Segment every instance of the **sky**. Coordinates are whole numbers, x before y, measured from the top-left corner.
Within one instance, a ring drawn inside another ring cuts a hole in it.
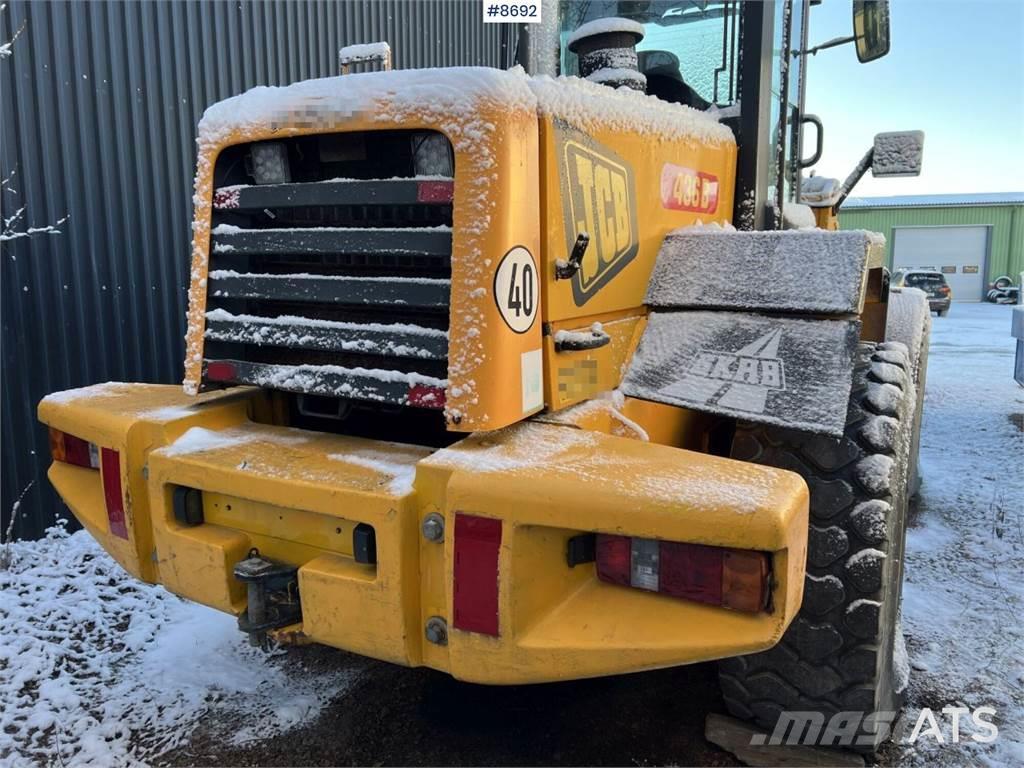
[[[871,145],[875,132],[918,129],[925,130],[923,170],[920,177],[873,179],[869,172],[853,190],[854,196],[1024,191],[1024,0],[891,0],[891,51],[886,57],[860,65],[852,44],[822,51],[808,58],[806,109],[824,121],[824,152],[816,174],[843,179]],[[809,46],[852,33],[851,0],[826,0],[810,10]],[[813,127],[808,127],[805,155],[813,149]]]

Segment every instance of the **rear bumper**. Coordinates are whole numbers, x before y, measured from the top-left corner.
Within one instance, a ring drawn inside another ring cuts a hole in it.
[[[949,310],[951,303],[951,299],[947,297],[945,298],[929,298],[928,301],[930,311],[935,312]]]
[[[472,435],[451,448],[439,451],[256,424],[247,415],[260,398],[253,391],[186,398],[178,388],[126,384],[120,389],[43,401],[39,418],[55,428],[120,452],[128,539],[110,533],[99,472],[55,462],[49,478],[78,519],[128,571],[180,595],[236,615],[245,608],[245,585],[233,578],[233,568],[254,546],[266,557],[297,566],[303,623],[289,629],[314,641],[399,664],[434,667],[462,679],[487,683],[525,683],[613,674],[695,662],[761,650],[776,643],[798,609],[802,595],[807,529],[807,488],[795,474],[565,426],[528,422],[494,433]],[[593,562],[570,567],[565,556],[569,537],[596,531],[771,552],[774,579],[770,612],[747,614],[607,584],[597,579]],[[454,620],[455,541],[458,514],[501,520],[497,565],[497,636],[457,627]],[[203,490],[204,523],[188,527],[174,519],[172,496],[178,485]],[[353,557],[352,530],[359,522],[374,527],[377,564],[358,564]],[[429,542],[421,533],[421,520],[434,512],[446,521],[444,542]],[[427,641],[423,629],[432,616],[445,618],[449,628],[446,646]]]

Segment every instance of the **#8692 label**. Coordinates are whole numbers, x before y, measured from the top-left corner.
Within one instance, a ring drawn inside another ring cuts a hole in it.
[[[519,2],[495,2],[491,0],[482,0],[483,16],[483,23],[541,23],[541,6],[542,0],[519,0]]]

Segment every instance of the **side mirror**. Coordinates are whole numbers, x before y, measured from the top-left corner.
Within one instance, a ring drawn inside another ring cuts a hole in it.
[[[875,136],[873,146],[863,157],[838,190],[833,193],[831,204],[834,210],[838,210],[853,188],[870,168],[874,177],[886,177],[917,176],[921,173],[924,136],[924,131],[883,132]]]
[[[924,136],[924,131],[882,132],[875,136],[872,156],[871,169],[873,177],[903,177],[920,175],[922,164]]]
[[[853,27],[857,57],[861,63],[866,63],[885,56],[890,51],[889,0],[853,0]]]

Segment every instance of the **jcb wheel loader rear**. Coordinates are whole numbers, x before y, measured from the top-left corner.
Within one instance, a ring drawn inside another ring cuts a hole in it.
[[[343,51],[342,76],[245,93],[209,108],[200,122],[184,386],[106,384],[50,395],[38,409],[53,438],[50,480],[81,522],[132,575],[233,615],[254,642],[316,642],[408,666],[428,666],[467,681],[504,684],[573,679],[721,659],[729,709],[771,728],[782,711],[861,712],[853,748],[872,750],[886,737],[902,683],[898,614],[908,476],[915,461],[927,331],[915,292],[904,292],[898,343],[887,337],[888,284],[881,236],[836,230],[838,208],[859,176],[917,173],[923,139],[921,133],[882,134],[846,183],[803,180],[802,128],[819,121],[802,108],[809,4],[785,0],[778,3],[546,3],[543,24],[521,29],[517,68],[390,71],[387,45]],[[886,4],[857,0],[851,41],[865,62],[888,51]],[[347,72],[378,58],[386,71]]]

